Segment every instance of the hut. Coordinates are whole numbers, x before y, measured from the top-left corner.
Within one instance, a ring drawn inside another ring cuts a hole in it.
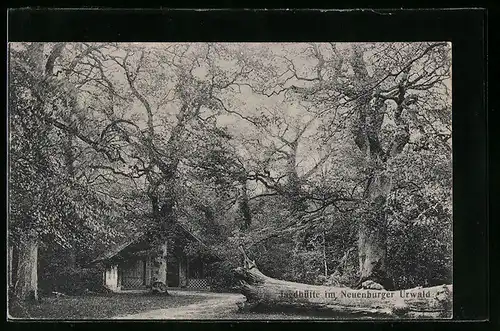
[[[153,240],[147,232],[138,232],[121,244],[106,251],[91,263],[100,263],[104,266],[103,275],[103,286],[113,292],[120,292],[130,290],[148,290],[156,281],[167,285],[167,289],[183,289],[210,290],[211,280],[207,267],[208,264],[218,259],[203,242],[200,238],[187,229],[181,224],[176,224],[176,237],[171,237],[163,243]],[[202,248],[196,253],[187,254],[187,246]]]

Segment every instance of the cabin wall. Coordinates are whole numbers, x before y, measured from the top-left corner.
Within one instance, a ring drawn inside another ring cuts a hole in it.
[[[110,265],[112,266],[107,266],[104,272],[104,286],[110,290],[114,292],[117,292],[121,290],[121,287],[119,283],[119,275],[118,266],[116,265]]]
[[[103,282],[105,287],[114,292],[119,292],[123,290],[140,289],[144,289],[148,288],[156,281],[162,280],[163,282],[167,281],[167,286],[193,289],[200,290],[209,290],[211,282],[209,276],[205,271],[206,267],[205,262],[199,257],[194,257],[188,258],[179,248],[177,256],[171,256],[172,252],[167,253],[166,243],[157,248],[160,252],[159,254],[145,255],[127,255],[130,251],[124,255],[121,263],[112,262],[108,260],[108,265],[105,270],[103,276]],[[151,253],[156,250],[152,249]]]
[[[187,288],[201,290],[210,290],[210,280],[207,278],[189,278]]]
[[[125,261],[119,264],[118,268],[119,272],[119,276],[121,276],[122,289],[138,289],[145,288],[146,284],[146,265],[147,263],[146,258],[133,258],[133,259]]]
[[[205,272],[205,263],[199,258],[196,258],[187,260],[187,274],[186,272],[187,278],[187,288],[201,290],[210,290],[210,280],[208,276]]]
[[[148,287],[152,285],[151,282],[153,275],[153,265],[151,256],[147,256],[146,260],[146,264],[145,273],[146,273],[145,278],[145,283],[146,287]]]

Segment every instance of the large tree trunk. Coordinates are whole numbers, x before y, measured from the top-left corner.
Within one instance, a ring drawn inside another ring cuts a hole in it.
[[[162,250],[161,254],[158,258],[159,267],[158,269],[158,273],[156,281],[160,282],[166,285],[167,287],[168,281],[167,283],[168,267],[168,258],[167,260],[168,252],[168,247],[167,240],[162,246]]]
[[[382,130],[382,126],[387,110],[386,97],[382,97],[378,88],[373,88],[373,78],[369,73],[363,59],[365,51],[358,45],[354,45],[352,54],[351,63],[359,85],[358,90],[364,92],[356,100],[357,117],[353,122],[353,130],[354,140],[359,149],[366,156],[366,167],[372,169],[372,174],[369,181],[366,198],[370,205],[368,215],[362,219],[359,227],[358,246],[359,252],[360,280],[359,285],[368,280],[381,284],[385,288],[392,288],[392,282],[388,279],[385,262],[387,247],[387,226],[385,210],[385,204],[392,187],[391,178],[383,173],[387,167],[387,162],[401,152],[408,142],[409,136],[408,126],[401,115],[405,107],[405,89],[403,80],[398,87],[397,94],[391,99],[397,104],[394,113],[394,121],[397,127],[394,131],[388,147],[384,148]]]
[[[38,300],[38,290],[37,292],[38,285],[37,270],[38,248],[37,235],[31,232],[30,235],[22,239],[18,247],[18,260],[16,274],[16,282],[14,285],[14,294],[17,300]]]
[[[165,203],[160,207],[157,195],[151,194],[150,198],[152,205],[154,221],[155,221],[152,235],[154,233],[152,244],[157,245],[161,247],[161,253],[154,257],[154,260],[157,267],[155,276],[152,279],[152,285],[151,290],[155,292],[168,294],[167,288],[168,286],[167,278],[168,270],[168,246],[169,232],[172,219],[172,208]]]
[[[212,235],[216,237],[220,237],[222,235],[220,226],[217,222],[215,217],[215,213],[213,207],[202,204],[198,204],[197,207],[204,215],[207,226],[206,226],[204,231],[207,231]]]
[[[358,117],[353,129],[356,145],[365,154],[367,167],[371,169],[371,174],[366,191],[366,198],[369,204],[367,214],[361,220],[359,226],[358,247],[359,255],[360,277],[359,285],[368,280],[381,284],[386,289],[392,288],[392,282],[388,277],[386,269],[387,237],[386,202],[392,188],[392,178],[386,174],[387,162],[401,152],[409,139],[408,127],[402,120],[400,115],[403,109],[404,90],[400,94],[395,113],[395,121],[398,126],[393,135],[390,146],[385,151],[382,147],[380,135],[383,121],[387,108],[384,99],[374,96],[366,96],[358,101]]]
[[[235,272],[241,283],[241,292],[246,296],[247,300],[240,308],[251,309],[265,308],[270,309],[294,309],[335,314],[339,318],[359,317],[364,318],[376,317],[385,318],[452,318],[452,285],[437,286],[426,288],[415,288],[406,290],[394,291],[364,289],[358,290],[342,287],[318,286],[280,280],[269,277],[258,270],[254,262],[245,257],[244,267],[237,268]]]
[[[360,279],[358,286],[363,284],[364,281],[370,280],[382,285],[386,289],[392,289],[393,285],[387,274],[386,267],[387,241],[387,224],[385,212],[385,204],[389,193],[391,189],[391,179],[384,175],[380,174],[375,174],[370,180],[368,187],[369,211],[359,224],[358,239],[359,266],[360,274]]]
[[[242,178],[237,181],[236,187],[237,191],[237,195],[235,207],[236,219],[236,223],[239,224],[241,229],[244,230],[248,229],[250,227],[252,220],[247,189],[247,183],[246,174]]]
[[[75,180],[75,156],[73,150],[73,135],[69,133],[65,133],[65,138],[63,141],[63,147],[65,164],[68,176],[71,180]],[[77,255],[76,240],[72,240],[70,247],[66,249],[67,255],[66,262],[68,267],[73,268],[77,267],[76,259],[77,261]],[[74,124],[72,118],[71,113],[64,115],[64,119],[66,123],[69,123],[70,128],[74,129]],[[75,98],[71,98],[76,100],[76,95]]]
[[[288,198],[290,202],[290,208],[293,213],[304,211],[306,208],[307,210],[307,205],[302,195],[302,190],[300,178],[297,171],[297,160],[298,138],[292,142],[288,142],[290,149],[287,160],[287,182],[286,187]]]

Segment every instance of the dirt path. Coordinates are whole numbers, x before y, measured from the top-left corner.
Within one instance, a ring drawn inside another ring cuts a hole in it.
[[[205,296],[207,300],[181,307],[154,310],[142,313],[119,316],[114,317],[114,319],[134,319],[138,320],[151,319],[184,319],[188,320],[197,319],[211,319],[235,312],[237,309],[237,303],[245,301],[245,297],[241,294],[223,293],[200,292],[188,291],[173,291],[168,291],[173,295],[188,295]]]

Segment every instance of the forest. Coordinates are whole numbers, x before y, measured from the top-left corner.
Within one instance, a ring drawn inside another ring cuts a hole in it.
[[[392,291],[452,284],[452,217],[451,44],[444,42],[370,43],[48,43],[9,43],[8,92],[9,152],[8,205],[9,270],[16,270],[9,288],[12,299],[35,299],[49,291],[76,292],[101,285],[102,275],[87,263],[109,246],[143,229],[161,234],[178,221],[198,235],[221,259],[209,267],[220,290],[240,288],[252,298],[252,281],[262,276],[276,286],[277,280],[322,287],[367,288]],[[207,249],[186,246],[186,251]]]

